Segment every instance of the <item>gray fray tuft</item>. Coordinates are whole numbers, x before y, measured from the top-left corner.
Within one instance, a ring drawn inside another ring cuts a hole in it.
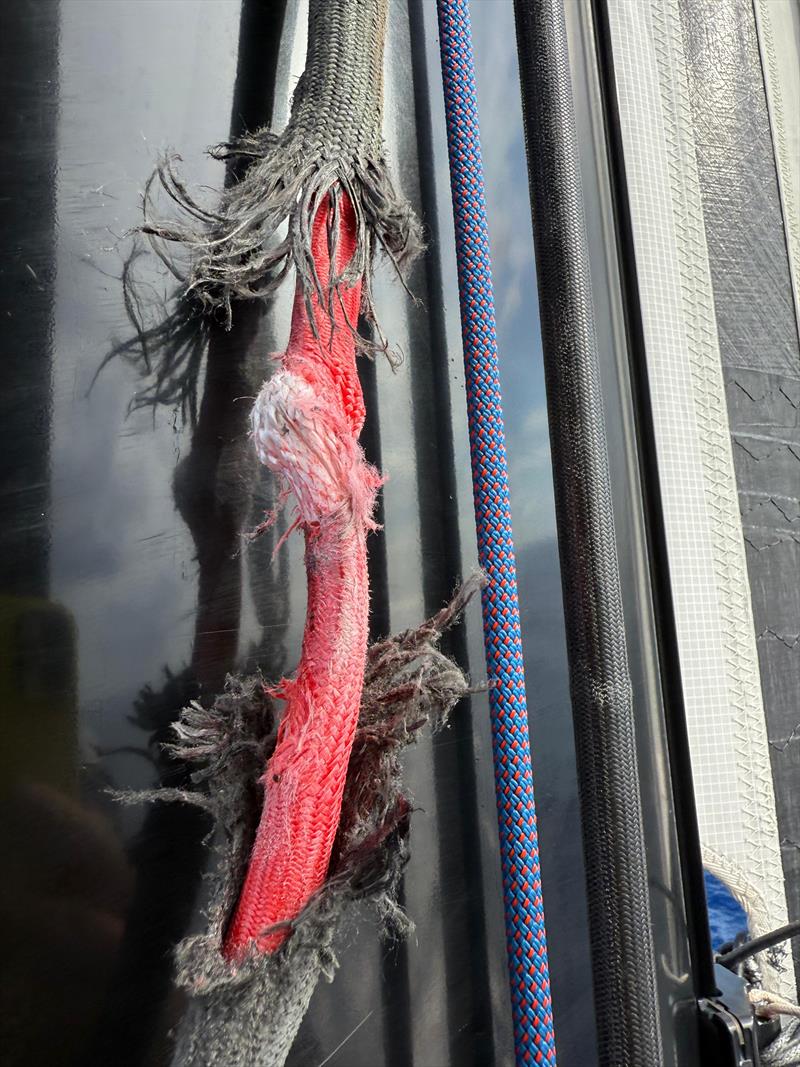
[[[374,645],[369,649],[361,714],[349,765],[340,826],[326,884],[291,925],[291,936],[274,955],[252,954],[234,968],[222,955],[224,932],[242,883],[263,797],[258,780],[275,745],[278,715],[260,676],[230,680],[211,710],[194,703],[185,709],[177,726],[173,751],[198,767],[193,776],[203,806],[214,811],[219,833],[215,886],[205,934],[185,939],[176,950],[177,982],[189,992],[189,1006],[178,1032],[173,1063],[178,1067],[282,1067],[320,975],[332,980],[337,964],[333,939],[355,900],[368,902],[376,910],[384,936],[404,937],[414,926],[397,903],[398,882],[408,857],[410,801],[402,789],[400,752],[416,739],[424,726],[440,729],[459,700],[471,690],[463,672],[436,647],[443,631],[452,625],[484,580],[480,574],[467,579],[448,606],[420,627]],[[147,798],[195,802],[189,795],[167,790],[149,794]]]
[[[383,42],[385,34],[386,0],[310,0],[307,65],[295,91],[290,122],[279,136],[266,128],[210,151],[218,159],[248,162],[245,176],[225,189],[213,209],[198,202],[177,173],[175,155],[165,155],[145,188],[143,232],[151,237],[155,249],[172,272],[207,309],[221,313],[228,327],[232,319],[232,300],[269,297],[294,265],[305,295],[312,325],[311,302],[313,294],[332,311],[338,287],[350,287],[363,278],[361,314],[374,326],[378,341],[357,340],[361,350],[390,352],[376,320],[370,281],[377,251],[382,250],[400,274],[424,248],[421,227],[407,201],[395,190],[386,166],[381,138]],[[335,263],[337,220],[343,194],[351,200],[356,216],[357,242],[352,258],[322,286],[311,253],[311,224],[325,196],[331,196],[331,259]],[[180,207],[183,220],[170,221],[157,218],[152,192],[157,185]],[[184,266],[164,250],[163,242],[179,242],[189,255]],[[277,235],[283,222],[288,226],[285,237]],[[349,324],[355,336],[357,323]]]

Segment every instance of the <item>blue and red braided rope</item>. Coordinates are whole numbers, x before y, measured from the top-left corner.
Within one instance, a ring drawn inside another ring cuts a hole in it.
[[[487,671],[491,681],[490,702],[510,981],[517,1064],[556,1064],[556,1060],[541,884],[520,625],[495,324],[495,317],[468,0],[437,0],[458,271],[474,502],[480,563],[489,580],[482,599]]]

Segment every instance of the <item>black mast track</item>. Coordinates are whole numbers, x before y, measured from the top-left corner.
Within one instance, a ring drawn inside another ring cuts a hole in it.
[[[663,1064],[633,707],[618,564],[586,234],[563,0],[514,0],[536,258],[549,419],[583,831],[599,1061],[605,1067],[658,1067]]]

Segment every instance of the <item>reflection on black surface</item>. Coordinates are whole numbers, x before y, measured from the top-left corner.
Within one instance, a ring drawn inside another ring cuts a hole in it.
[[[278,55],[283,3],[249,0],[239,9],[228,3],[152,2],[144,29],[138,0],[70,0],[58,38],[58,7],[49,0],[19,0],[19,27],[0,35],[9,53],[0,72],[12,141],[3,158],[7,253],[0,266],[8,370],[3,385],[4,502],[10,505],[0,556],[0,685],[4,698],[3,789],[14,773],[18,792],[7,802],[0,847],[15,857],[0,883],[0,915],[10,979],[1,1025],[18,1043],[12,1066],[163,1065],[169,1060],[168,1032],[181,1007],[170,981],[172,947],[196,917],[206,859],[203,816],[171,805],[130,810],[112,802],[104,789],[180,783],[182,774],[157,747],[188,698],[210,700],[232,668],[276,678],[293,666],[302,612],[298,545],[271,558],[280,527],[241,550],[240,531],[255,527],[272,505],[273,482],[253,461],[246,441],[248,402],[259,386],[272,336],[287,325],[283,310],[240,306],[230,335],[192,316],[163,317],[167,296],[142,257],[130,265],[152,284],[128,310],[147,328],[149,374],[134,378],[124,360],[147,372],[140,336],[125,333],[87,400],[86,388],[125,317],[117,274],[121,255],[108,247],[135,219],[137,196],[156,147],[168,139],[188,153],[223,135],[227,117],[211,108],[231,90],[230,58],[239,46],[232,130],[266,122],[276,75],[283,95],[298,64],[291,38],[301,5],[289,3]],[[316,1066],[347,1040],[329,1063],[357,1067],[507,1062],[510,1036],[485,700],[478,697],[437,741],[433,761],[422,746],[406,758],[420,807],[405,884],[420,936],[399,947],[381,947],[370,923],[343,944],[336,983],[319,987],[290,1063]],[[409,359],[386,390],[383,365],[360,364],[369,415],[362,441],[371,461],[388,466],[388,532],[369,539],[373,637],[418,621],[423,607],[440,607],[461,571],[460,527],[465,558],[475,554],[455,487],[467,470],[462,395],[449,396],[448,375],[460,358],[455,332],[445,337],[445,302],[455,308],[455,276],[436,232],[445,178],[433,190],[432,156],[444,154],[444,131],[428,113],[439,92],[429,55],[409,54],[407,5],[391,4],[396,43],[386,63],[389,130],[402,148],[391,158],[411,186],[431,234],[431,254],[412,284],[425,310],[391,294],[397,329],[407,331]],[[564,687],[556,555],[550,542],[528,552],[541,527],[523,520],[516,527],[527,622],[526,654],[542,704],[561,699]],[[575,770],[560,766],[547,777],[542,824],[556,850]],[[510,407],[536,404],[536,356],[522,328]],[[547,913],[568,928],[573,890],[561,876]],[[161,404],[154,418],[123,414],[130,401]],[[431,38],[411,0],[411,38]],[[554,971],[581,943],[554,946]],[[51,292],[53,247],[59,254],[58,299]],[[48,571],[66,607],[48,602]],[[545,765],[560,735],[548,722]],[[186,418],[168,426],[171,408],[184,402]],[[530,493],[549,492],[546,469]],[[463,634],[456,634],[450,651],[463,658]],[[58,242],[53,238],[57,157]],[[65,89],[60,102],[54,80],[57,64]]]
[[[3,980],[0,996],[0,1055],[10,1067],[46,1062],[54,1028],[61,1034],[60,1047],[50,1060],[54,1067],[71,1062],[96,1015],[99,991],[119,937],[130,877],[125,858],[102,817],[88,818],[76,798],[76,633],[69,611],[50,600],[50,445],[55,193],[59,9],[55,0],[20,4],[5,9],[0,37],[0,119],[4,133],[0,157],[0,315],[3,343],[3,388],[0,400],[0,718],[3,740],[0,750],[0,849],[4,861],[0,884],[0,946]]]
[[[250,303],[239,306],[230,332],[198,316],[181,296],[172,314],[119,351],[131,360],[137,354],[153,385],[136,400],[179,405],[193,420],[190,451],[174,472],[173,491],[176,506],[192,536],[199,570],[191,664],[175,675],[165,666],[166,683],[159,693],[146,686],[137,703],[135,720],[149,735],[162,786],[189,787],[189,770],[161,748],[181,710],[191,698],[209,704],[222,689],[227,675],[236,670],[242,606],[241,534],[254,501],[255,459],[247,437],[249,404],[260,383],[263,359],[259,344],[263,305]],[[190,806],[159,805],[148,813],[131,855],[138,872],[137,887],[91,1062],[109,1064],[123,1047],[131,1063],[168,1058],[169,1044],[164,1008],[171,1000],[173,948],[190,924],[208,851],[204,839],[211,829],[208,816]],[[284,5],[264,6],[256,0],[244,0],[240,25],[239,54],[230,138],[270,122]],[[267,629],[273,662],[257,657],[261,667],[278,668],[274,650],[282,648],[273,617]],[[202,350],[206,347],[205,375],[199,408],[195,400]],[[130,275],[127,308],[137,310],[141,305]],[[270,557],[276,534],[273,528],[261,539]],[[274,608],[277,589],[259,586]],[[227,180],[236,181],[236,172],[229,166]]]
[[[420,211],[430,247],[411,284],[422,291],[427,316],[412,319],[411,343],[417,357],[410,362],[419,511],[425,518],[420,530],[425,612],[430,615],[446,602],[462,575],[450,390],[439,230],[437,213],[429,87],[424,50],[424,25],[421,5],[413,1],[409,6],[420,185]],[[481,857],[475,846],[478,819],[472,715],[466,699],[447,732],[433,739],[437,807],[442,825],[454,828],[453,834],[440,834],[439,873],[442,897],[448,903],[444,914],[449,1048],[452,1063],[465,1066],[491,1064],[495,1057],[491,1017],[487,995],[488,971]],[[442,649],[469,671],[464,627],[460,625],[443,638]]]
[[[49,529],[48,525],[51,394],[55,190],[59,9],[57,0],[28,1],[4,10],[1,36],[0,113],[4,133],[0,150],[0,233],[3,254],[0,260],[0,296],[2,300],[3,388],[0,398],[0,487],[3,505],[2,550],[0,554],[0,594],[5,595],[47,597],[49,588]]]
[[[412,1060],[408,1022],[411,1010],[411,995],[408,960],[408,946],[404,940],[386,945],[381,961],[381,993],[384,1012],[384,1031],[383,1054],[387,1067],[406,1067]],[[375,519],[380,529],[369,538],[368,563],[370,590],[370,643],[386,637],[390,634],[390,609],[388,591],[388,566],[385,537],[383,531],[385,519],[383,493],[379,492],[376,500]],[[375,361],[363,357],[359,362],[358,371],[366,408],[366,417],[360,440],[367,460],[378,470],[383,470],[380,442],[380,424]],[[397,903],[402,908],[406,907],[404,874],[398,884]],[[363,322],[358,325],[361,332],[369,330],[369,325]]]

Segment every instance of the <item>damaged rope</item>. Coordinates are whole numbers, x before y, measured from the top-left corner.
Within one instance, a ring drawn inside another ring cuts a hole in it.
[[[398,882],[408,856],[410,801],[402,786],[400,759],[403,749],[416,741],[426,726],[437,732],[446,725],[452,709],[470,688],[461,670],[437,648],[442,632],[453,625],[484,580],[477,574],[464,583],[448,606],[421,626],[372,645],[367,652],[360,711],[349,762],[339,825],[326,880],[301,912],[283,925],[290,936],[276,953],[248,952],[234,968],[224,950],[226,927],[246,870],[262,807],[262,772],[275,750],[279,727],[279,709],[261,676],[231,680],[210,710],[194,702],[182,712],[171,751],[192,766],[195,791],[157,790],[143,799],[195,804],[212,813],[216,822],[214,877],[205,933],[185,939],[177,948],[177,981],[189,995],[189,1004],[177,1036],[173,1067],[282,1067],[320,977],[332,980],[337,964],[333,940],[357,902],[368,903],[376,913],[385,937],[405,937],[414,926],[397,903]],[[142,800],[143,794],[131,794],[126,800]]]
[[[287,937],[287,924],[307,905],[328,872],[363,684],[369,605],[366,545],[380,475],[366,463],[358,439],[366,415],[355,363],[357,350],[389,350],[375,321],[370,281],[376,252],[382,248],[399,272],[421,249],[420,227],[409,205],[393,188],[384,162],[381,132],[384,46],[388,0],[310,0],[306,68],[294,94],[289,124],[280,135],[265,128],[214,151],[219,158],[240,157],[249,163],[241,179],[225,187],[214,207],[203,206],[180,179],[173,156],[164,159],[145,190],[143,230],[162,259],[185,287],[183,294],[230,325],[235,301],[270,296],[292,267],[297,277],[289,346],[256,400],[252,420],[255,451],[282,484],[281,500],[294,496],[298,513],[292,529],[301,528],[305,537],[308,602],[301,660],[295,677],[283,680],[271,693],[288,705],[277,743],[264,777],[264,809],[241,894],[225,943],[226,955],[236,963],[255,945],[263,952],[274,952]],[[153,192],[160,187],[182,210],[177,222],[157,219]],[[379,341],[367,343],[357,332],[359,314],[374,324]]]
[[[359,349],[390,352],[376,319],[370,282],[377,252],[384,251],[399,273],[423,250],[421,227],[408,202],[395,190],[384,160],[382,134],[383,58],[388,0],[310,0],[306,68],[294,92],[290,121],[280,135],[266,128],[211,150],[218,159],[240,159],[250,164],[241,180],[225,189],[212,208],[198,202],[177,172],[175,155],[166,156],[145,189],[143,229],[168,267],[206,309],[219,313],[230,327],[234,300],[272,296],[291,268],[295,269],[310,323],[315,321],[312,294],[332,313],[336,291],[361,285],[360,314],[375,327],[377,343],[356,334],[356,316],[348,324]],[[323,281],[312,250],[312,224],[324,199],[330,198],[335,213],[346,199],[354,214],[354,245],[349,256],[340,260],[332,249],[334,267]],[[159,187],[182,210],[178,221],[159,218],[154,198]],[[184,263],[165,253],[165,242],[183,251]],[[287,224],[286,237],[279,237],[279,226]]]
[[[555,1064],[556,1060],[543,908],[520,625],[490,262],[468,0],[437,0],[459,284],[474,501],[480,563],[488,579],[482,598],[487,671],[489,676],[498,817],[504,892],[508,958],[517,1063]]]
[[[210,710],[193,703],[181,716],[174,753],[199,767],[193,777],[196,791],[160,790],[153,797],[197,804],[216,815],[218,848],[216,877],[204,934],[187,939],[177,948],[177,981],[189,994],[188,1008],[177,1031],[174,1067],[280,1067],[285,1061],[320,975],[332,978],[335,969],[334,938],[349,904],[362,899],[373,904],[387,933],[402,937],[411,924],[397,902],[398,881],[406,860],[410,801],[401,788],[399,754],[427,722],[437,729],[469,687],[463,675],[436,647],[441,631],[451,624],[483,579],[468,581],[450,605],[421,627],[367,649],[369,601],[366,546],[380,474],[365,461],[358,439],[366,415],[355,363],[358,351],[391,353],[375,319],[370,281],[376,253],[382,250],[399,272],[422,248],[420,227],[410,207],[391,185],[382,152],[382,64],[388,0],[310,0],[306,70],[295,92],[290,121],[281,135],[263,129],[214,151],[219,158],[239,158],[250,163],[241,178],[226,187],[213,207],[202,205],[179,177],[175,156],[164,158],[145,190],[143,232],[180,284],[181,308],[197,305],[230,327],[237,301],[270,296],[292,268],[297,277],[289,343],[252,408],[252,436],[257,455],[281,482],[280,500],[296,499],[295,523],[305,537],[308,601],[301,659],[295,676],[268,687],[260,678],[232,681]],[[155,195],[160,188],[180,207],[178,220],[165,221],[156,214]],[[374,325],[369,342],[357,333],[359,315]]]
[[[347,767],[359,709],[366,656],[369,610],[366,537],[375,526],[372,517],[375,494],[381,482],[378,472],[366,463],[358,439],[366,415],[355,365],[355,347],[345,323],[357,315],[361,287],[358,282],[349,289],[337,289],[331,317],[314,292],[314,322],[308,320],[302,285],[298,284],[289,343],[278,371],[262,388],[252,413],[253,436],[259,458],[291,491],[298,504],[297,524],[304,530],[308,583],[306,624],[300,665],[295,677],[283,681],[272,692],[287,704],[276,748],[264,774],[264,808],[240,899],[226,942],[226,951],[235,961],[254,940],[262,951],[274,951],[286,937],[285,923],[300,912],[325,879],[337,829]],[[348,198],[336,205],[325,199],[313,222],[312,257],[321,287],[350,260],[355,246],[355,215]]]

